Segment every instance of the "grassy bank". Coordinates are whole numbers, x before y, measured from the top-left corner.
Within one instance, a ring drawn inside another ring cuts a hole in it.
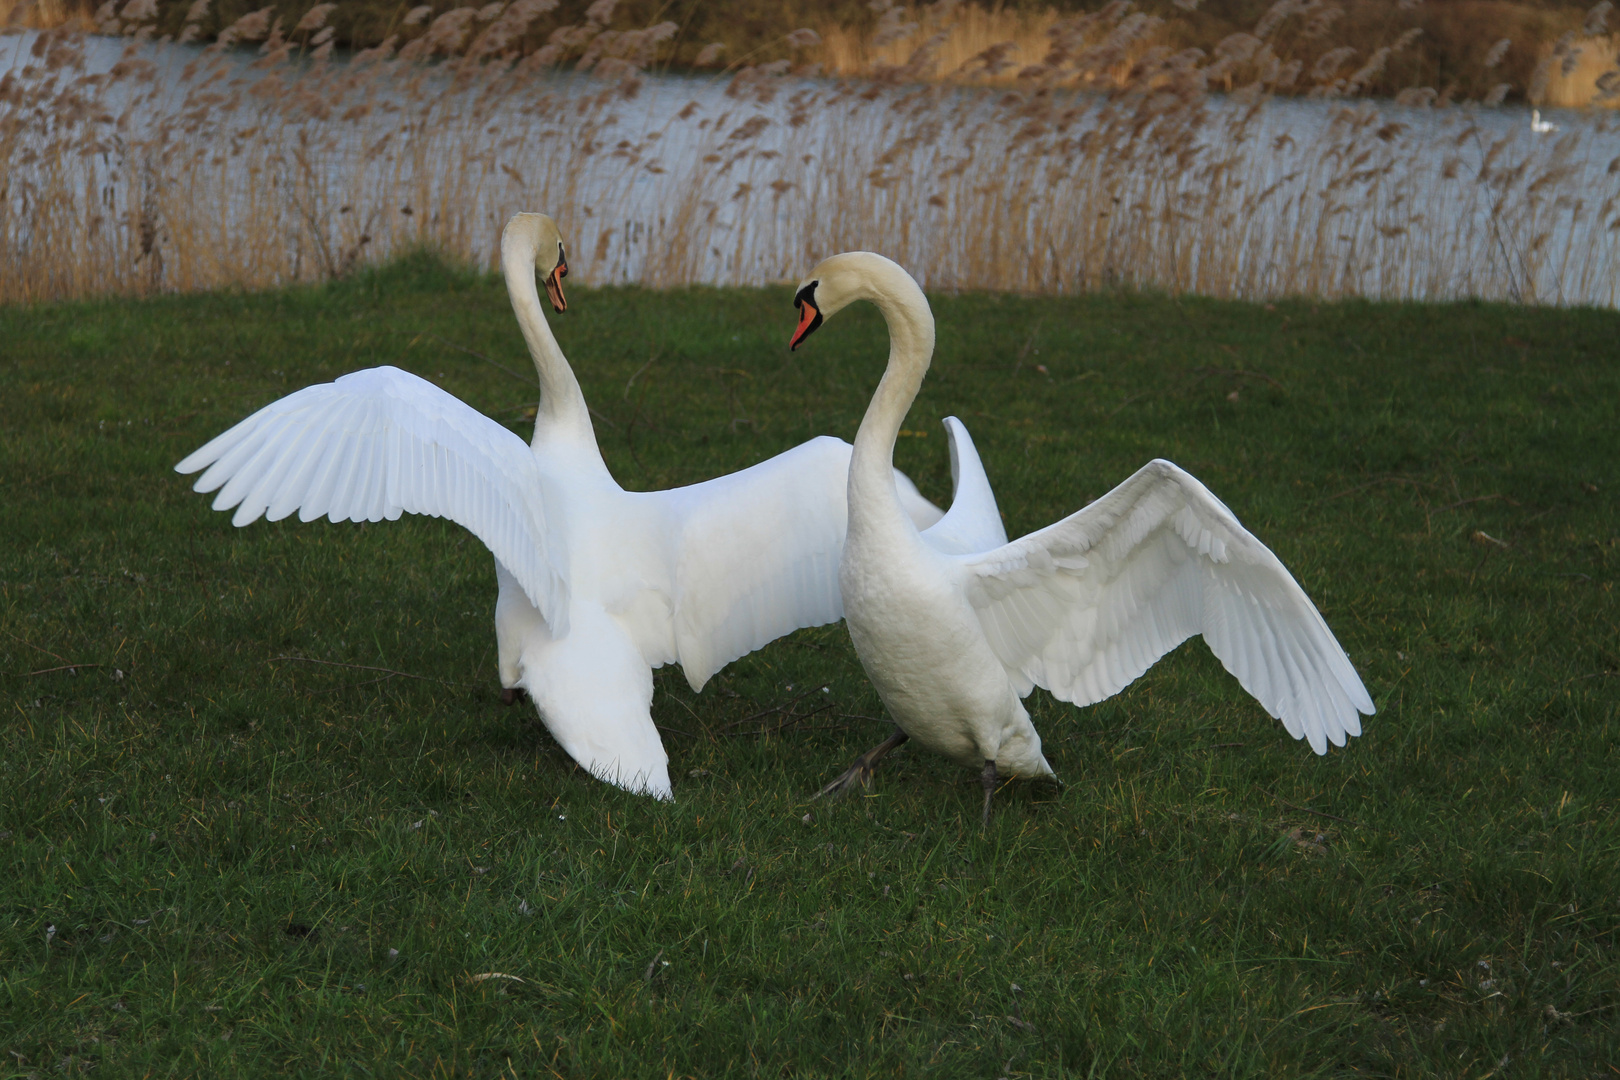
[[[8,536],[0,551],[0,958],[5,1074],[631,1076],[1503,1075],[1594,1076],[1618,1059],[1617,618],[1614,313],[1486,306],[1254,305],[1122,295],[1051,299],[935,295],[941,346],[898,458],[930,496],[949,495],[940,416],[957,413],[971,425],[1014,536],[1063,515],[1159,454],[1198,474],[1291,567],[1345,645],[1380,707],[1361,739],[1323,759],[1288,739],[1194,641],[1114,700],[1081,712],[1036,693],[1030,705],[1066,789],[1013,784],[981,832],[976,777],[942,760],[902,750],[868,799],[824,807],[805,797],[886,730],[840,627],[804,632],[733,665],[695,696],[676,671],[659,672],[654,718],[665,727],[678,802],[659,806],[584,778],[527,711],[496,702],[490,558],[477,542],[442,522],[231,526],[169,468],[180,456],[270,398],[356,368],[394,362],[525,431],[532,390],[474,354],[527,370],[501,284],[416,262],[320,289],[0,310],[0,457]],[[788,292],[580,290],[556,329],[594,407],[606,459],[629,488],[705,479],[826,431],[850,438],[882,363],[882,323],[857,309],[790,357]]]

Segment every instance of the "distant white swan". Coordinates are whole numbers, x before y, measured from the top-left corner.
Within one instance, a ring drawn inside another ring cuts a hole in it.
[[[531,444],[439,388],[393,366],[366,370],[296,392],[266,406],[176,465],[183,474],[207,468],[194,487],[199,493],[221,489],[213,508],[236,508],[235,526],[298,512],[300,520],[393,521],[405,512],[450,518],[472,531],[494,553],[499,591],[495,613],[501,685],[527,692],[553,736],[576,761],[602,779],[635,792],[672,798],[666,753],[651,717],[652,668],[678,661],[695,690],[723,665],[797,628],[835,621],[843,614],[836,577],[846,525],[845,488],[852,447],[838,438],[820,437],[751,468],[690,487],[643,493],[623,491],[603,464],[581,389],[546,322],[534,280],[537,269],[558,312],[566,308],[560,280],[567,272],[566,253],[554,222],[544,215],[518,214],[502,233],[502,265],[514,311],[539,373],[541,395]],[[895,480],[922,525],[941,515],[902,477]]]
[[[1531,130],[1535,133],[1542,134],[1556,132],[1562,129],[1558,124],[1548,121],[1543,121],[1538,109],[1532,109]]]
[[[1193,477],[1167,461],[1152,461],[1104,497],[1058,523],[1007,544],[977,455],[960,422],[948,418],[958,493],[944,520],[922,533],[903,510],[890,464],[898,430],[922,383],[934,346],[934,321],[922,291],[902,268],[882,256],[858,251],[835,256],[818,265],[796,294],[801,320],[789,346],[795,348],[825,320],[857,299],[876,303],[892,335],[888,365],[857,433],[849,479],[849,526],[840,578],[846,621],[859,658],[899,728],[893,737],[855,761],[823,794],[868,782],[878,759],[909,737],[945,756],[982,770],[985,819],[998,776],[1052,777],[1022,700],[1037,684],[1061,699],[1085,706],[1116,694],[1179,643],[1198,633],[1237,680],[1296,738],[1306,738],[1318,755],[1360,733],[1359,714],[1375,711],[1370,696],[1318,612],[1278,559]]]

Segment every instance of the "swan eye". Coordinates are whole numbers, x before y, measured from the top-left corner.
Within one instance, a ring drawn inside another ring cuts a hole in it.
[[[815,307],[814,291],[819,284],[819,280],[815,280],[808,283],[798,291],[794,299],[795,308],[799,308],[808,303]]]
[[[566,258],[566,253],[563,245],[560,241],[558,247],[559,247],[558,262],[554,272],[559,278],[568,276],[568,268]]]

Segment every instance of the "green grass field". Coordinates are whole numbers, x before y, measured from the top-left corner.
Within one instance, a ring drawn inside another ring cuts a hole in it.
[[[531,711],[497,703],[491,558],[476,540],[444,522],[230,526],[171,464],[269,399],[357,368],[390,362],[416,371],[525,434],[534,391],[476,355],[530,373],[501,282],[415,261],[325,289],[0,310],[0,709],[0,1076],[565,1076],[1614,1076],[1620,1056],[1620,636],[1617,448],[1620,314],[1485,306],[1248,305],[1128,295],[1067,299],[934,296],[941,345],[897,460],[936,501],[950,494],[942,415],[971,425],[1014,536],[1068,513],[1158,455],[1197,474],[1289,565],[1346,647],[1380,708],[1348,748],[1319,759],[1267,717],[1194,640],[1113,700],[1081,711],[1036,692],[1029,704],[1065,787],[1010,784],[982,831],[976,774],[908,747],[886,763],[871,797],[822,806],[807,796],[888,729],[840,626],[804,631],[734,664],[696,696],[674,668],[658,672],[656,702],[678,795],[673,806],[626,795],[575,771]],[[851,437],[885,355],[882,323],[870,307],[846,313],[791,356],[788,291],[577,290],[556,329],[592,403],[609,466],[632,489],[688,483],[752,463],[818,433]]]

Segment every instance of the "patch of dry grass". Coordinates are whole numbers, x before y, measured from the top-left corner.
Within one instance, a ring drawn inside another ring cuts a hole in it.
[[[910,46],[891,32],[912,25],[925,37],[948,24],[953,34],[943,49],[939,74],[948,76],[964,61],[993,44],[1011,43],[1022,66],[1038,61],[1046,52],[1045,29],[1061,19],[1100,7],[1102,0],[985,0],[981,4],[911,3],[887,9],[864,0],[616,0],[616,21],[636,27],[667,20],[679,28],[657,51],[660,64],[685,67],[795,59],[843,75],[868,75],[875,66],[902,62]],[[1457,86],[1453,96],[1481,98],[1499,80],[1515,85],[1511,101],[1522,101],[1539,65],[1560,43],[1581,45],[1590,61],[1604,38],[1581,42],[1586,9],[1581,0],[1442,0],[1423,4],[1394,0],[1281,0],[1284,8],[1309,16],[1276,43],[1284,58],[1312,53],[1327,39],[1366,58],[1408,28],[1422,31],[1372,82],[1371,93],[1388,97],[1409,85]],[[1262,0],[1136,0],[1142,11],[1166,20],[1154,44],[1211,51],[1231,34],[1249,31],[1268,8]],[[404,20],[414,6],[389,0],[336,0],[327,20],[339,48],[373,48],[391,35],[411,36]],[[105,19],[95,0],[0,0],[0,26],[54,27],[69,22],[86,29]],[[261,9],[290,27],[306,13],[307,0],[213,0],[199,27],[209,39],[244,14]],[[521,43],[525,53],[544,47],[556,32],[573,30],[603,13],[593,0],[559,0],[530,25]],[[1589,103],[1602,68],[1574,72],[1572,88],[1553,86],[1539,104],[1571,106]],[[195,0],[155,0],[154,36],[179,35]],[[806,26],[820,30],[825,44],[797,54],[786,42],[795,29]],[[1491,71],[1478,62],[1503,38],[1513,45]],[[457,7],[455,0],[425,5],[433,18]],[[870,40],[887,29],[889,41],[879,45]],[[1569,81],[1554,72],[1553,84]]]
[[[1619,85],[1613,72],[1620,67],[1620,36],[1608,35],[1577,39],[1562,53],[1557,53],[1556,46],[1546,51],[1547,83],[1539,103],[1556,107],[1574,108],[1593,106],[1613,108],[1620,104],[1620,97],[1604,94],[1604,88]],[[1564,56],[1571,58],[1566,66]]]
[[[981,78],[985,73],[975,59],[996,48],[1013,65],[999,73],[1001,81],[1012,82],[1018,69],[1039,62],[1050,46],[1050,31],[1062,18],[1055,9],[988,8],[970,4],[939,11],[934,4],[911,10],[895,7],[885,10],[875,31],[833,23],[818,27],[823,44],[817,56],[824,71],[832,75],[866,77],[880,70],[904,65],[920,42],[944,35],[935,53],[936,71],[946,75],[977,67]]]
[[[88,9],[74,0],[0,0],[0,27],[10,27],[32,29],[42,29],[72,26],[82,29],[90,29],[93,24],[89,18]]]

